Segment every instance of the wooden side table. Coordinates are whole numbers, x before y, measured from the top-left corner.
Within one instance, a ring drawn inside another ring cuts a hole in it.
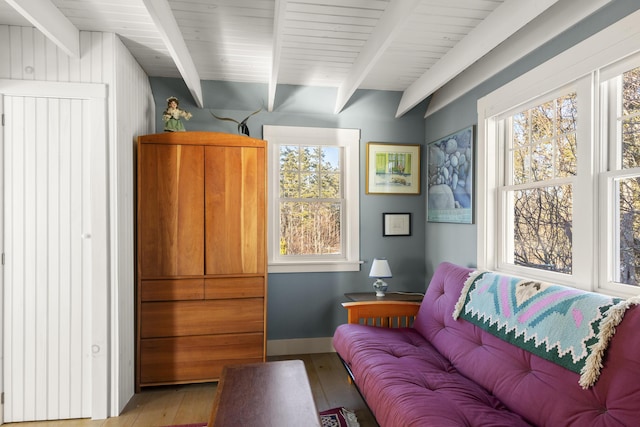
[[[357,292],[355,293],[345,293],[344,296],[351,301],[357,302],[368,301],[404,301],[421,302],[425,296],[423,294],[413,293],[391,292],[387,292],[384,297],[377,297],[374,292]]]

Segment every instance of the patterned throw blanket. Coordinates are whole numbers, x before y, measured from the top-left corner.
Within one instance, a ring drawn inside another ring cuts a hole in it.
[[[639,297],[626,300],[564,286],[522,279],[489,272],[476,271],[471,274],[464,287],[453,314],[454,319],[461,317],[500,338],[541,357],[581,374],[579,384],[585,389],[594,385],[599,376],[607,346],[628,307],[640,303]]]

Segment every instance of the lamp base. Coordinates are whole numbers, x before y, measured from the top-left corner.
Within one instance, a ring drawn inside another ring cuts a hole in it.
[[[383,297],[385,296],[385,292],[388,288],[388,287],[387,283],[380,279],[378,279],[373,283],[373,287],[376,292],[376,297]]]

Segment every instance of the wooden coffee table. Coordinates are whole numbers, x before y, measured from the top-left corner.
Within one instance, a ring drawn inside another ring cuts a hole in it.
[[[321,427],[319,414],[316,408],[304,364],[301,360],[287,360],[283,361],[225,366],[216,393],[208,426],[214,427],[255,427],[276,426],[289,427]]]

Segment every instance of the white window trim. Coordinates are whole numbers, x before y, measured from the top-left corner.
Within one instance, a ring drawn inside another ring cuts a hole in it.
[[[578,93],[577,99],[579,112],[577,134],[579,159],[577,177],[556,178],[539,184],[543,186],[555,184],[570,184],[573,188],[574,199],[573,210],[573,218],[574,230],[595,229],[594,206],[592,206],[594,181],[587,177],[593,177],[595,172],[589,168],[593,163],[593,156],[591,144],[593,140],[592,130],[593,118],[590,112],[593,101],[590,88],[591,80],[588,76],[549,92],[498,116],[499,120],[518,111],[522,111],[572,92]],[[593,265],[589,260],[593,259],[592,249],[596,246],[592,233],[573,233],[572,255],[574,260],[572,275],[550,271],[533,269],[532,273],[542,280],[571,285],[591,290],[595,279]],[[506,187],[515,187],[511,185],[502,185],[498,182],[501,196],[498,197],[497,221],[502,227],[496,230],[498,234],[496,239],[497,251],[497,269],[514,274],[521,273],[524,269],[528,272],[532,269],[500,261],[506,258],[508,253],[513,253],[513,248],[505,247],[509,226],[513,220],[510,216],[504,217],[506,210],[506,194],[501,191]],[[509,165],[505,163],[500,165],[499,171],[501,177],[506,175]],[[502,143],[496,155],[502,159],[506,149]]]
[[[268,192],[270,196],[268,203],[268,273],[320,272],[360,271],[359,226],[359,151],[360,129],[314,128],[308,127],[274,126],[266,125],[263,128],[263,138],[268,141]],[[279,220],[278,202],[279,186],[278,178],[279,164],[279,154],[277,148],[278,144],[301,144],[301,142],[311,145],[337,145],[344,148],[344,162],[347,173],[343,174],[344,179],[343,186],[346,212],[343,227],[345,247],[344,256],[337,258],[333,255],[324,257],[299,257],[296,261],[279,258]]]
[[[640,51],[637,41],[640,36],[640,11],[636,11],[605,29],[478,100],[478,144],[477,155],[478,159],[477,192],[477,268],[482,269],[509,272],[499,265],[499,235],[495,219],[499,213],[499,195],[496,189],[500,182],[500,174],[503,169],[501,155],[503,147],[487,143],[496,140],[496,117],[520,103],[524,104],[529,101],[584,77],[593,78],[591,90],[594,98],[593,105],[599,106],[599,91],[596,80],[600,68]],[[613,289],[603,285],[598,261],[598,244],[603,235],[597,235],[597,224],[593,221],[592,269],[581,272],[579,282],[574,277],[568,282],[558,275],[542,271],[533,271],[529,276],[543,280],[551,279],[557,282],[592,290],[628,296],[626,286],[617,286]],[[589,131],[594,139],[602,137],[598,120],[593,119]],[[605,166],[593,161],[595,171],[601,172]],[[590,109],[585,113],[598,118],[598,112]],[[595,160],[600,158],[591,148]],[[597,201],[598,195],[594,193],[593,200]],[[591,146],[596,147],[603,145],[598,143]],[[516,271],[521,273],[522,269]]]
[[[599,268],[599,283],[604,292],[626,295],[637,294],[638,286],[624,284],[613,281],[611,264],[619,265],[619,260],[616,255],[620,243],[619,235],[612,233],[611,226],[619,220],[614,217],[615,207],[618,203],[615,194],[615,180],[634,177],[638,176],[640,168],[624,169],[622,165],[622,154],[617,144],[613,144],[609,147],[603,147],[603,151],[608,149],[609,161],[599,179],[599,193],[602,199],[599,209],[599,215],[602,225],[599,231],[601,241],[605,242],[600,249]],[[600,93],[602,108],[601,139],[618,140],[620,130],[618,126],[611,124],[616,122],[619,114],[621,114],[618,96],[619,87],[611,87],[609,83],[611,79],[617,79],[616,86],[621,83],[619,76],[623,73],[640,65],[640,53],[636,53],[600,70]],[[607,110],[610,105],[616,105],[616,111]]]

